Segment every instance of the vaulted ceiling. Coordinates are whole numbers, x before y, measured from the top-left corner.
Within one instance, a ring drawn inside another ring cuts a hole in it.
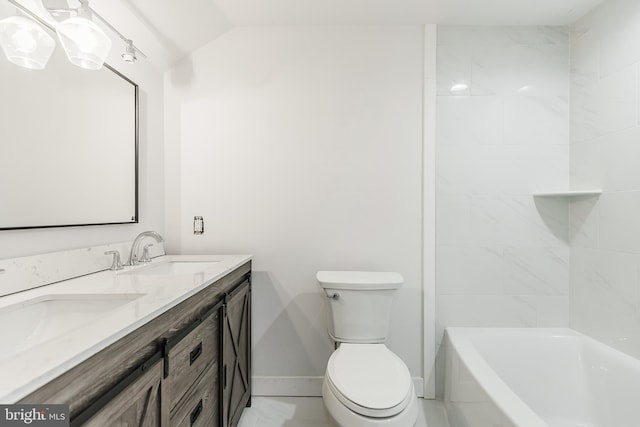
[[[428,23],[474,25],[567,25],[573,23],[603,0],[180,0],[91,0],[97,10],[99,3],[112,3],[121,2],[131,11],[141,18],[166,46],[169,52],[166,60],[169,64],[210,41],[234,26],[261,25],[376,25],[421,24]]]
[[[148,56],[150,61],[161,70],[167,69],[181,58],[236,26],[259,25],[395,25],[428,23],[470,25],[570,25],[604,0],[90,0],[90,5],[136,43]],[[68,2],[70,6],[77,4],[77,0],[56,0]],[[42,0],[19,0],[37,3]]]

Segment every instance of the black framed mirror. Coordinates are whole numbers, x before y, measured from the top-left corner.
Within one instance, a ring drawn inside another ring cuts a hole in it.
[[[69,63],[63,50],[58,44],[45,70],[35,71],[14,65],[0,52],[0,176],[0,230],[134,223],[138,222],[138,152],[139,114],[138,85],[108,65],[97,71],[84,70]],[[17,14],[9,2],[0,6],[0,19]],[[55,32],[43,25],[55,40]]]

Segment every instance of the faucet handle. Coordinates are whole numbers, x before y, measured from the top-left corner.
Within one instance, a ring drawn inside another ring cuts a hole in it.
[[[143,251],[142,256],[139,261],[139,262],[144,263],[148,263],[152,261],[150,257],[149,248],[154,245],[152,244],[148,244],[143,247]]]
[[[106,255],[113,255],[113,261],[110,270],[114,271],[118,270],[122,270],[124,268],[121,262],[120,255],[119,251],[114,250],[112,251],[107,251],[103,253]]]

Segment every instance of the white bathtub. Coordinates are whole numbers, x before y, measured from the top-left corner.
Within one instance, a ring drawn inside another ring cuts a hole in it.
[[[446,328],[446,368],[445,403],[451,427],[640,427],[640,361],[570,329],[534,329]]]

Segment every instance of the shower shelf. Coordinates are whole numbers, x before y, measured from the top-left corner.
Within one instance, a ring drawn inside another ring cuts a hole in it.
[[[565,197],[569,198],[574,197],[595,197],[599,196],[602,192],[602,190],[575,190],[573,191],[563,191],[543,192],[539,192],[533,193],[533,197]]]

